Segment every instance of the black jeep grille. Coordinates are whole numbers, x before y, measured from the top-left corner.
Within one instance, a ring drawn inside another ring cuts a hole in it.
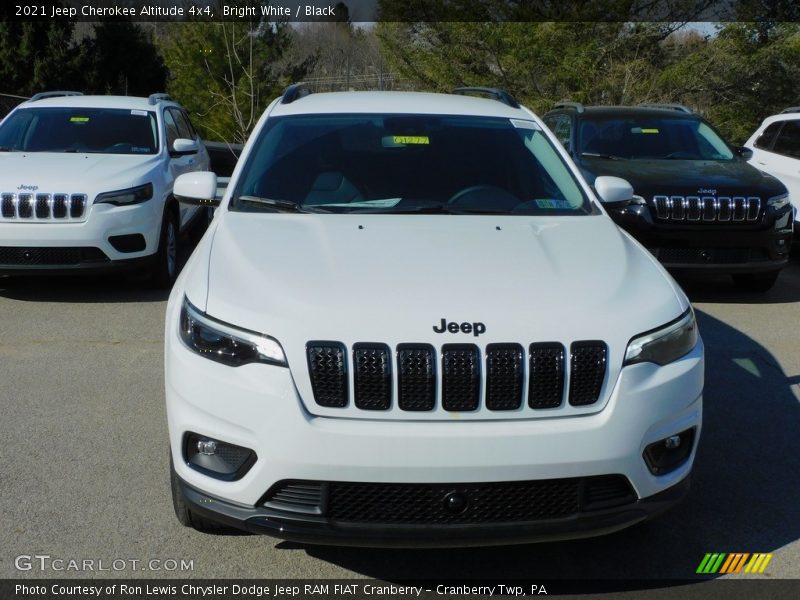
[[[491,410],[513,410],[521,407],[524,381],[523,360],[524,350],[519,344],[489,344],[487,348],[486,367],[487,371],[486,406]]]
[[[348,400],[348,386],[344,345],[336,342],[311,342],[307,347],[307,357],[312,386],[316,401],[319,405],[329,407],[345,407]]]
[[[619,506],[634,502],[637,498],[627,479],[619,474],[590,477],[526,481],[451,484],[322,482],[316,481],[283,481],[274,485],[265,496],[262,503],[271,508],[325,516],[335,523],[366,523],[398,525],[433,525],[499,523],[519,523],[568,517],[580,512]],[[455,509],[446,499],[452,495],[459,495],[461,503]]]
[[[385,344],[356,344],[353,351],[354,369],[354,399],[356,407],[366,410],[384,410],[390,408],[392,389],[390,350]]]
[[[68,266],[86,263],[104,262],[110,260],[99,248],[87,247],[0,247],[0,265],[13,266]]]
[[[564,347],[559,343],[539,343],[530,345],[530,381],[528,399],[529,406],[534,409],[553,408],[560,406],[563,398],[564,378]]]
[[[600,341],[584,341],[572,343],[571,350],[570,397],[570,404],[574,406],[581,406],[591,404],[598,400],[604,379],[606,369],[607,347],[605,343]]]
[[[398,378],[398,404],[400,409],[406,411],[428,411],[434,408],[436,393],[436,364],[433,346],[426,345],[400,344],[397,350]]]
[[[450,411],[471,411],[478,409],[480,398],[480,360],[478,347],[470,344],[445,344],[442,349],[442,404],[444,409]]]

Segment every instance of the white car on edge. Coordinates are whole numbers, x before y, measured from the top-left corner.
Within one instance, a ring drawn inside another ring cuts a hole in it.
[[[154,94],[149,97],[85,96],[76,92],[44,92],[19,105],[0,124],[0,274],[23,274],[82,273],[134,268],[149,270],[153,284],[167,288],[177,275],[178,234],[198,212],[197,206],[179,205],[172,193],[174,181],[180,174],[209,168],[208,154],[183,108],[164,94]]]
[[[367,546],[484,545],[587,536],[618,530],[661,512],[685,495],[701,429],[704,353],[690,302],[657,261],[607,217],[598,201],[625,203],[634,193],[624,179],[599,177],[593,191],[543,122],[500,89],[462,89],[450,94],[363,92],[308,94],[302,86],[291,86],[265,112],[247,143],[214,219],[174,286],[166,312],[165,372],[174,508],[180,522],[201,529],[231,526],[302,542]],[[195,173],[178,178],[175,195],[207,205],[217,191],[214,173]]]
[[[748,162],[755,167],[779,179],[789,191],[789,198],[794,207],[794,230],[796,236],[800,231],[800,106],[785,109],[782,113],[766,118],[745,144],[745,148],[752,150],[752,155]]]

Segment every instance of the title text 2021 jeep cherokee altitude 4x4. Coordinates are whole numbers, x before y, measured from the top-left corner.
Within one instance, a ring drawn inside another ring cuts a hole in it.
[[[173,288],[166,314],[165,376],[175,512],[182,523],[204,529],[220,523],[299,541],[367,545],[476,545],[583,536],[617,530],[662,511],[685,494],[701,425],[704,350],[688,300],[658,262],[609,219],[563,149],[538,118],[502,91],[483,89],[497,100],[452,94],[365,92],[307,94],[294,86],[268,107],[244,149],[216,216]],[[212,172],[180,176],[175,195],[204,202],[214,197],[216,182]],[[596,187],[607,201],[630,197],[631,186],[614,177],[597,179]]]
[[[775,178],[759,171],[745,161],[748,152],[731,148],[704,119],[681,105],[604,106],[586,107],[578,103],[566,102],[558,105],[544,116],[544,120],[567,148],[589,182],[602,175],[625,177],[633,186],[636,196],[633,201],[605,205],[611,217],[645,246],[671,271],[713,271],[732,275],[738,285],[751,291],[766,291],[772,287],[781,269],[787,264],[792,238],[792,210],[785,187]]]
[[[179,229],[188,225],[198,208],[179,204],[172,195],[173,180],[182,173],[208,169],[208,155],[184,110],[163,93],[147,97],[85,96],[76,92],[49,92],[39,94],[16,108],[0,124],[0,273],[15,274],[83,272],[136,267],[149,269],[154,283],[169,287],[177,274],[177,246]]]

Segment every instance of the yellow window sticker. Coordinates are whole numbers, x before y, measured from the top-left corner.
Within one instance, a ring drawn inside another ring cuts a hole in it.
[[[430,142],[428,136],[414,136],[406,135],[404,136],[396,135],[391,137],[394,144],[417,145],[428,145]]]
[[[89,121],[89,117],[86,117],[74,116],[70,118],[70,122],[75,123],[86,123]]]
[[[647,128],[635,127],[631,129],[632,134],[633,133],[652,134],[658,134],[660,129],[656,128]]]

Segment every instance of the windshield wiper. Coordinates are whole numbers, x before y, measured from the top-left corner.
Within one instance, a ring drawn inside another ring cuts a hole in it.
[[[588,152],[584,152],[580,154],[583,156],[593,157],[611,160],[627,160],[627,158],[615,155],[610,154],[596,153]]]
[[[318,208],[303,207],[295,202],[287,200],[259,197],[247,195],[236,197],[236,202],[240,202],[267,207],[279,212],[311,213],[312,212],[328,212]]]
[[[350,214],[368,214],[372,213],[395,214],[454,214],[445,204],[434,204],[436,205],[416,206],[412,206],[398,207],[400,206],[386,207],[363,208],[346,212]]]

